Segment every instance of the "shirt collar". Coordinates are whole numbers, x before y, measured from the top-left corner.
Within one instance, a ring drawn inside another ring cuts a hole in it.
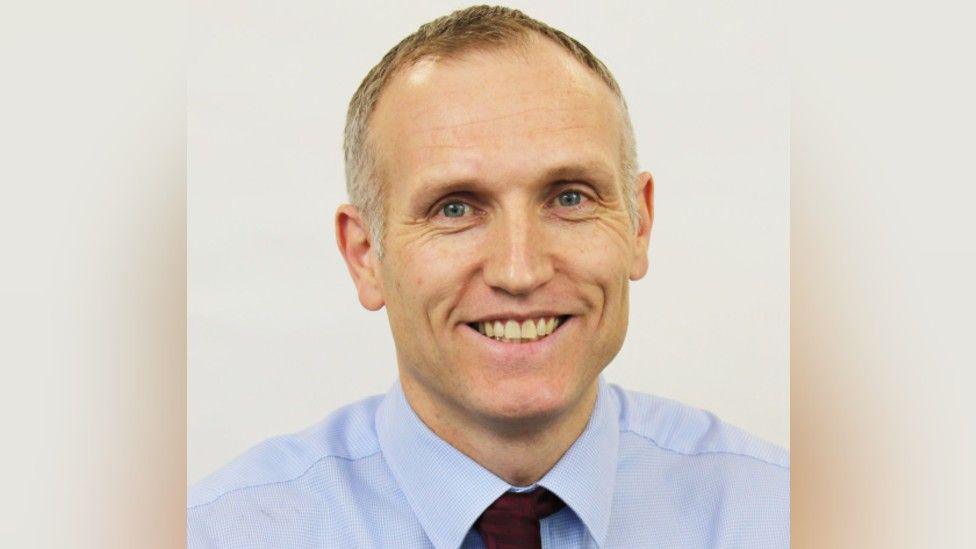
[[[484,468],[432,432],[412,410],[397,381],[386,396],[377,411],[376,422],[377,436],[386,461],[426,534],[437,549],[457,549],[476,520],[491,503],[512,487],[505,481]],[[581,519],[598,545],[602,546],[606,539],[615,478],[619,436],[617,403],[601,376],[596,404],[586,429],[551,470],[537,483],[558,495]]]
[[[619,405],[614,394],[600,376],[596,405],[586,428],[557,463],[538,483],[556,494],[573,510],[586,526],[599,547],[604,547],[607,536],[617,468],[619,437]]]

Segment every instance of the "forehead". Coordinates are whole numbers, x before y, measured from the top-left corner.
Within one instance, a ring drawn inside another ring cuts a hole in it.
[[[371,139],[387,181],[395,181],[397,188],[434,178],[475,176],[484,179],[530,178],[568,165],[601,165],[616,174],[620,160],[622,121],[617,100],[604,82],[556,44],[538,38],[522,48],[470,52],[457,59],[423,59],[395,76],[384,91],[371,120]]]

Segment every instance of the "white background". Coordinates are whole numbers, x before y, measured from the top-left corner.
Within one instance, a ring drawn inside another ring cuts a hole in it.
[[[344,404],[388,389],[396,373],[395,356],[385,314],[362,310],[335,245],[332,222],[335,206],[346,200],[341,148],[347,102],[366,73],[389,48],[424,22],[468,4],[456,2],[265,2],[220,0],[193,5],[188,63],[187,478],[194,482],[264,438],[301,429]],[[655,174],[656,208],[648,277],[632,285],[631,323],[626,344],[605,373],[609,381],[698,406],[777,444],[789,447],[789,272],[788,163],[789,95],[784,17],[777,1],[715,2],[507,3],[578,38],[608,65],[622,86],[636,130],[641,167]]]

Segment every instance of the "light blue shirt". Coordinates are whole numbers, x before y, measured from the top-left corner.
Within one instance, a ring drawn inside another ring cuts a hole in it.
[[[450,549],[484,547],[473,525],[481,513],[504,492],[515,489],[435,435],[412,411],[398,382],[388,393],[341,408],[308,430],[264,441],[189,489],[187,516],[189,548],[327,548],[396,547]],[[605,548],[789,547],[789,460],[787,452],[718,420],[714,415],[667,399],[626,391],[601,379],[596,405],[586,428],[557,464],[537,483],[558,495],[567,507],[541,521],[542,548],[600,547]]]

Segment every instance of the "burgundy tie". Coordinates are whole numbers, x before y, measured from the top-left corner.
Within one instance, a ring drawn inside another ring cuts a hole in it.
[[[539,488],[530,492],[506,492],[484,511],[474,525],[481,536],[486,549],[541,549],[540,520],[556,512],[565,506],[564,502],[551,492],[543,488]]]

